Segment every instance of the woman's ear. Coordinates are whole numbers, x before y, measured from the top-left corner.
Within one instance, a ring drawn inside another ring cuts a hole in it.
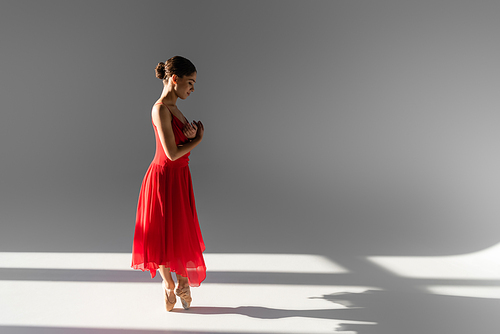
[[[177,80],[178,78],[176,74],[173,74],[171,78],[172,79],[172,83],[175,84],[177,84]]]

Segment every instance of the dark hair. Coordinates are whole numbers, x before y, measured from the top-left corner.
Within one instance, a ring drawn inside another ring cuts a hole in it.
[[[166,79],[170,77],[174,74],[181,78],[186,75],[190,75],[197,71],[193,63],[188,59],[181,56],[174,56],[166,61],[166,63],[161,62],[157,65],[155,70],[156,72],[156,77],[162,80]]]

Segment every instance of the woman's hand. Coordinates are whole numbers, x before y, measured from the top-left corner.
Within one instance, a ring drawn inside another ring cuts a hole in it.
[[[194,121],[191,123],[187,123],[182,130],[184,134],[188,139],[192,139],[196,137],[198,127],[197,126],[195,122]]]
[[[194,124],[197,128],[196,134],[195,138],[199,138],[201,140],[203,138],[204,132],[204,127],[201,121],[195,122],[197,121],[193,121],[193,126]]]

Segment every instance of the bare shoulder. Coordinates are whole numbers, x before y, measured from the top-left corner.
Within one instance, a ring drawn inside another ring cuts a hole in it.
[[[165,105],[161,104],[155,104],[152,109],[152,117],[153,121],[156,126],[160,126],[160,124],[167,122],[171,122],[172,118],[172,116],[168,109]]]

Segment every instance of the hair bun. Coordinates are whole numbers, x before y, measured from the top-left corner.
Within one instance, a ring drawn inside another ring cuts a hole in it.
[[[166,75],[166,71],[165,64],[164,62],[159,62],[155,69],[156,73],[156,77],[162,80],[165,79]]]
[[[181,78],[187,75],[190,75],[196,72],[196,68],[192,62],[186,58],[179,56],[175,56],[164,62],[159,62],[155,69],[156,73],[156,77],[162,80],[166,80],[174,75],[176,75]]]

